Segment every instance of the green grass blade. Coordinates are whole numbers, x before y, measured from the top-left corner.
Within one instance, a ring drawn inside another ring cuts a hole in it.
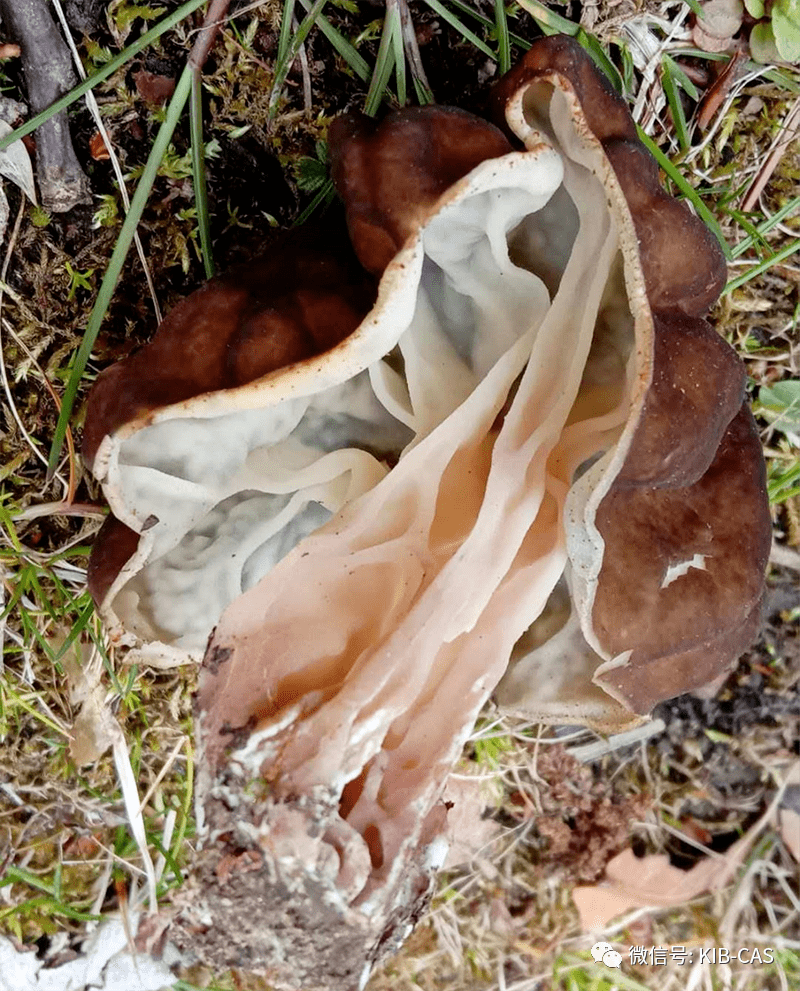
[[[450,0],[450,5],[466,15],[471,17],[483,26],[489,30],[496,30],[496,25],[494,22],[477,11],[462,0]],[[509,31],[509,39],[511,44],[526,51],[530,48],[531,43],[527,40]]]
[[[365,103],[364,113],[368,116],[374,116],[387,92],[388,82],[395,64],[395,48],[392,37],[395,33],[395,22],[391,15],[391,8],[387,6],[384,24],[375,65]],[[398,18],[396,24],[398,31],[400,26]]]
[[[625,44],[618,43],[622,65],[623,92],[629,99],[636,91],[636,83],[635,68],[631,52]]]
[[[284,63],[288,52],[291,39],[292,23],[292,19],[294,15],[295,0],[285,0],[281,21],[281,25],[276,58],[276,65],[280,65]]]
[[[496,60],[496,53],[490,48],[468,28],[463,23],[453,12],[446,8],[436,0],[423,0],[427,5],[445,21],[458,31],[464,39],[472,44],[493,61]]]
[[[768,253],[771,250],[768,242],[759,232],[758,228],[749,220],[747,216],[740,211],[726,206],[725,211],[745,232],[747,236],[744,240],[732,248],[732,257],[735,258],[742,254],[750,246],[754,247],[757,253],[761,256],[765,249]],[[748,247],[742,248],[742,245],[746,242]]]
[[[329,203],[333,200],[335,193],[333,183],[329,178],[315,195],[311,202],[302,212],[295,221],[292,226],[297,227],[305,223],[320,205]]]
[[[741,275],[729,282],[723,291],[723,295],[730,293],[752,279],[767,271],[773,266],[782,262],[800,250],[800,238],[797,238],[772,255],[753,266]]]
[[[366,61],[343,35],[323,16],[319,15],[317,19],[316,26],[328,40],[332,46],[359,78],[366,82],[370,77],[370,67]],[[311,0],[300,0],[302,6],[308,11],[311,7]]]
[[[268,114],[270,120],[274,119],[277,112],[278,101],[290,68],[301,46],[310,32],[327,0],[316,0],[294,34],[283,59],[275,64],[275,73]]]
[[[110,76],[163,34],[204,4],[207,0],[189,0],[161,21],[101,68],[56,101],[49,107],[4,137],[0,141],[0,151],[5,150],[14,141],[30,133],[56,113],[69,106],[98,84]]]
[[[731,260],[732,256],[730,248],[716,219],[697,192],[688,182],[670,160],[647,134],[637,125],[637,130],[639,138],[656,160],[659,165],[683,196],[691,202],[699,216],[717,238],[726,260]]]
[[[495,19],[497,36],[498,50],[497,58],[500,73],[504,74],[509,71],[511,64],[510,39],[504,0],[495,0]]]
[[[759,240],[786,217],[800,210],[800,195],[788,202],[772,215],[755,228],[755,236],[752,234],[733,248],[732,255],[735,258],[746,252]]]
[[[666,56],[670,58],[671,66],[671,73],[677,85],[694,101],[700,102],[701,96],[697,88],[688,76],[682,67],[670,57]]]
[[[211,241],[205,163],[205,147],[203,139],[202,94],[202,79],[199,71],[193,71],[192,76],[190,112],[191,149],[193,181],[202,258],[206,277],[211,278],[215,273]]]
[[[668,104],[672,118],[678,143],[681,151],[686,151],[690,144],[689,131],[680,96],[678,81],[676,77],[676,66],[673,60],[665,53],[662,57],[662,85]]]
[[[596,65],[610,81],[617,92],[621,94],[623,90],[623,78],[597,39],[580,27],[576,35],[576,39],[581,45]]]
[[[575,37],[581,29],[579,25],[560,16],[537,0],[517,0],[520,6],[531,15],[546,35],[562,33]]]
[[[179,863],[181,856],[185,853],[183,844],[191,818],[193,806],[194,768],[194,752],[191,737],[188,737],[186,745],[186,759],[185,782],[186,788],[181,805],[176,829],[172,843],[172,855],[175,861]]]
[[[771,464],[767,486],[768,497],[771,504],[781,503],[800,493],[800,487],[795,486],[795,482],[800,482],[800,459],[786,471],[780,474]]]
[[[48,482],[52,477],[57,465],[81,379],[121,272],[135,232],[151,191],[157,172],[191,91],[192,69],[188,64],[184,69],[170,102],[164,122],[160,127],[122,227],[102,282],[81,344],[76,355],[71,373],[64,392],[61,410],[53,438],[48,464]]]
[[[70,649],[86,628],[94,613],[94,604],[90,601],[81,612],[80,615],[71,628],[69,634],[54,657],[54,661],[59,661]]]
[[[392,42],[398,103],[402,108],[407,104],[407,97],[406,64],[399,7],[396,3],[387,7],[387,17],[391,10],[392,28]]]

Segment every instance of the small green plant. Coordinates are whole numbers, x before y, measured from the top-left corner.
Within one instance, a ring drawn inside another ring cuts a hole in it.
[[[767,476],[767,489],[770,502],[775,505],[783,503],[800,494],[800,457],[786,461],[774,459],[769,462]]]
[[[32,205],[30,216],[32,224],[36,227],[42,228],[48,226],[51,220],[51,216],[45,209],[38,205]]]
[[[800,61],[800,0],[744,0],[744,4],[749,14],[758,20],[750,34],[750,45],[753,58],[762,63],[777,61],[792,63]]]
[[[79,288],[85,289],[91,291],[93,287],[91,279],[95,272],[95,268],[89,268],[84,272],[74,269],[68,261],[65,261],[65,268],[70,280],[68,295],[68,300],[73,300]]]
[[[104,227],[111,227],[115,226],[119,218],[119,209],[116,197],[112,194],[104,194],[99,196],[100,204],[93,216],[92,223],[93,229]]]
[[[493,736],[479,737],[473,741],[476,762],[494,769],[499,766],[502,755],[513,749],[513,742],[507,734]]]
[[[316,144],[316,158],[306,157],[300,158],[295,167],[295,180],[300,191],[314,193],[328,181],[327,148],[327,143],[319,140]]]
[[[164,7],[152,7],[146,4],[129,3],[128,0],[113,0],[108,9],[108,15],[109,24],[115,32],[118,41],[126,40],[136,19],[150,21],[154,20],[164,13]]]

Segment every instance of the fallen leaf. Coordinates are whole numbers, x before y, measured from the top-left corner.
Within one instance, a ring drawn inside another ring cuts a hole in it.
[[[109,918],[85,941],[80,957],[55,967],[47,967],[33,949],[21,950],[8,938],[0,935],[0,991],[89,991],[157,991],[166,986],[171,987],[175,978],[166,962],[141,955],[133,956],[128,948],[128,938],[122,921],[118,918]]]
[[[612,919],[635,907],[674,907],[682,905],[704,893],[724,887],[739,868],[757,837],[766,826],[774,822],[779,811],[779,804],[786,786],[800,779],[800,762],[795,762],[787,772],[784,782],[767,810],[742,838],[735,843],[723,854],[702,860],[687,872],[671,865],[667,855],[657,854],[639,858],[628,848],[611,860],[606,869],[606,880],[597,885],[575,887],[572,893],[585,932],[604,929]],[[800,847],[799,818],[794,812],[795,820],[789,819],[788,828],[794,832],[786,842],[791,850],[795,837]],[[783,814],[788,810],[782,808],[776,818],[781,825]]]
[[[494,819],[483,817],[488,806],[494,806],[486,787],[486,782],[477,778],[467,778],[451,776],[447,781],[441,798],[448,806],[446,835],[450,845],[444,867],[448,869],[471,861],[500,834],[501,827]]]
[[[141,69],[132,75],[139,95],[148,103],[158,105],[164,104],[174,93],[176,86],[176,79],[171,76],[167,76],[151,72],[145,69]]]
[[[0,175],[17,185],[34,205],[37,202],[30,156],[25,146],[21,140],[16,140],[10,144],[8,148],[0,152]],[[0,137],[4,137],[11,133],[13,129],[10,124],[0,119]]]
[[[106,701],[107,692],[104,686],[98,682],[92,689],[84,701],[79,714],[72,727],[72,739],[70,745],[70,755],[78,767],[95,761],[111,747],[120,731],[117,723]]]
[[[97,161],[102,161],[110,159],[110,152],[100,132],[96,131],[92,136],[89,143],[89,149],[92,158]]]

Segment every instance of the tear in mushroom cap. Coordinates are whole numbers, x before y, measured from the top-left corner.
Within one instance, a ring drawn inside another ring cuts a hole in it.
[[[702,318],[724,282],[724,263],[713,236],[663,190],[626,109],[575,42],[555,37],[539,42],[494,91],[498,129],[461,111],[433,107],[389,115],[381,124],[351,116],[331,127],[331,159],[358,265],[345,250],[313,243],[291,254],[286,281],[273,259],[259,263],[267,275],[212,282],[166,320],[152,345],[105,376],[90,404],[89,453],[123,531],[110,530],[92,566],[105,617],[153,658],[205,655],[197,698],[199,827],[204,850],[174,929],[175,938],[213,964],[261,969],[279,987],[361,987],[374,961],[401,941],[421,910],[446,846],[447,813],[438,796],[479,710],[495,686],[504,705],[540,717],[612,728],[640,719],[658,700],[710,681],[733,662],[755,628],[769,538],[762,460],[735,355]],[[144,368],[155,370],[154,385],[134,382]],[[137,533],[136,551],[114,575]]]

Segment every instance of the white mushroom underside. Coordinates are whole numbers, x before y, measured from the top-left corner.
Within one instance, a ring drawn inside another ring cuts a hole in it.
[[[431,221],[423,236],[425,251],[412,320],[391,330],[403,362],[382,357],[348,379],[317,394],[285,398],[268,396],[269,406],[208,417],[177,415],[135,432],[111,453],[109,498],[118,517],[147,535],[147,565],[116,592],[112,608],[125,627],[147,640],[157,640],[199,656],[224,608],[268,573],[296,545],[351,500],[374,487],[387,473],[386,459],[394,460],[445,421],[474,390],[501,356],[517,345],[513,368],[519,373],[551,302],[544,281],[518,265],[542,271],[551,290],[557,286],[575,235],[577,216],[560,180],[561,164],[550,152],[509,156],[502,171],[491,161],[475,172],[488,172],[490,188],[497,170],[501,181],[520,184],[478,191],[452,204]],[[609,349],[596,344],[598,373],[605,378],[618,378],[624,358],[615,339]],[[543,360],[558,364],[570,359],[556,329]],[[581,358],[569,360],[574,385]],[[407,296],[413,272],[399,291]],[[498,389],[505,399],[507,373]],[[563,399],[560,405],[563,420],[568,410]],[[509,259],[509,236],[515,264]]]
[[[532,150],[485,162],[450,190],[416,239],[402,250],[385,274],[375,308],[354,334],[311,368],[291,368],[224,396],[203,397],[157,415],[155,423],[104,449],[109,500],[117,517],[143,533],[134,576],[119,579],[107,606],[127,628],[198,656],[216,623],[213,642],[234,648],[218,685],[224,697],[272,699],[272,710],[231,759],[230,769],[244,786],[268,761],[292,794],[325,796],[325,809],[359,778],[336,840],[312,831],[314,850],[333,841],[337,856],[319,856],[312,873],[322,871],[336,899],[377,909],[402,876],[405,853],[438,831],[425,820],[480,708],[505,669],[514,645],[541,615],[573,552],[585,571],[597,570],[603,546],[584,509],[631,415],[634,328],[625,290],[618,220],[611,212],[594,150],[569,137],[563,159],[536,136],[525,141]],[[587,646],[576,672],[578,687],[552,682],[559,715],[602,719],[607,710],[588,686],[597,658]],[[263,821],[271,852],[280,861],[281,806]],[[390,472],[379,456],[401,455]],[[207,713],[201,715],[201,737],[210,732]]]

